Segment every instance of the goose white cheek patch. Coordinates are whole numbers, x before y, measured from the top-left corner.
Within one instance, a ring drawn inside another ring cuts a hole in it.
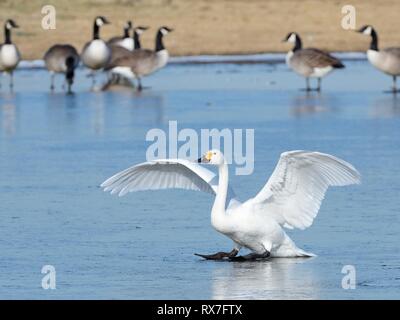
[[[372,29],[371,31],[371,27],[367,27],[363,32],[363,34],[367,35],[371,35]]]
[[[296,36],[293,32],[288,39],[287,41],[291,43],[295,43],[296,41]]]

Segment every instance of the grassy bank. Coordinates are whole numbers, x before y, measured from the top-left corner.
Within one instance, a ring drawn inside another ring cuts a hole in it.
[[[0,0],[0,17],[1,23],[8,18],[14,18],[21,27],[14,35],[13,39],[19,46],[24,59],[40,58],[48,47],[55,43],[71,43],[77,46],[80,50],[84,43],[90,39],[93,17],[98,14],[105,15],[113,24],[104,28],[101,34],[105,38],[121,33],[123,22],[131,18],[136,25],[147,25],[153,28],[143,35],[144,47],[153,47],[155,29],[162,24],[174,27],[175,32],[168,36],[165,42],[173,55],[224,54],[238,54],[287,51],[288,46],[280,41],[289,31],[298,31],[303,37],[303,41],[306,46],[316,46],[333,51],[358,51],[366,49],[368,42],[367,38],[341,28],[341,8],[349,1],[335,0],[318,1],[314,0],[201,0],[73,0]],[[352,0],[351,4],[355,6],[357,11],[357,26],[372,24],[378,29],[381,46],[400,45],[400,35],[397,31],[400,26],[400,1],[388,0],[381,1],[369,0]],[[42,15],[41,8],[49,4],[55,5],[57,12],[57,30],[43,30],[41,26]]]

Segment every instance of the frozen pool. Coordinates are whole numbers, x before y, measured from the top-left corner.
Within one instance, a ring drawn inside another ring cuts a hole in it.
[[[16,71],[15,94],[7,94],[5,78],[0,99],[0,297],[14,299],[108,298],[133,299],[251,299],[300,298],[345,299],[400,298],[399,217],[400,165],[400,98],[383,92],[391,83],[391,79],[375,71],[366,61],[355,61],[324,79],[322,94],[301,92],[304,80],[291,73],[284,64],[199,64],[171,65],[143,82],[150,88],[140,95],[129,92],[88,92],[90,81],[80,69],[73,96],[48,92],[49,78],[43,69]],[[354,164],[363,175],[363,185],[330,189],[313,226],[305,231],[289,231],[290,235],[299,246],[319,255],[312,259],[279,259],[255,263],[208,262],[194,256],[193,252],[206,253],[232,249],[230,240],[215,232],[210,225],[210,210],[213,199],[206,194],[176,190],[134,193],[121,199],[102,192],[98,186],[106,178],[118,171],[145,159],[147,131],[152,128],[168,128],[168,120],[177,120],[179,128],[255,128],[255,170],[251,176],[231,176],[231,183],[242,200],[256,194],[269,177],[281,152],[294,149],[318,150],[336,155]],[[43,290],[41,268],[48,264],[56,268],[57,290]],[[342,290],[342,267],[351,264],[356,268],[356,290]]]

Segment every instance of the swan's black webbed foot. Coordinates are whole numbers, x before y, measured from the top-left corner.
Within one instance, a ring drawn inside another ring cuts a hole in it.
[[[195,253],[195,255],[203,258],[207,260],[222,260],[226,258],[230,258],[229,259],[233,258],[238,254],[239,250],[235,249],[234,249],[230,252],[219,252],[214,254],[208,255],[199,254]]]
[[[248,254],[243,256],[236,256],[228,258],[232,261],[248,261],[263,260],[267,259],[270,257],[270,253],[269,251],[265,251],[263,254],[253,253]]]

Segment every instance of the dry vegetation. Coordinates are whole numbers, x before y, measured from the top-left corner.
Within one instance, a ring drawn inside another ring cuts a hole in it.
[[[237,54],[286,51],[287,45],[280,42],[287,32],[295,30],[302,34],[305,45],[321,47],[333,51],[359,51],[367,48],[368,40],[364,37],[342,29],[340,24],[342,16],[341,7],[350,2],[338,0],[181,0],[55,0],[0,0],[0,19],[1,23],[7,18],[12,17],[22,26],[14,35],[14,41],[18,44],[25,60],[39,58],[48,47],[55,43],[73,43],[80,49],[85,42],[90,39],[93,17],[99,14],[107,16],[113,24],[102,29],[102,36],[107,38],[120,33],[125,20],[132,19],[136,25],[140,24],[152,27],[143,37],[144,46],[153,47],[154,32],[159,25],[167,25],[174,28],[175,32],[168,36],[167,43],[172,55],[225,54]],[[381,45],[400,45],[400,35],[397,31],[400,26],[400,0],[352,0],[351,4],[357,8],[357,27],[367,23],[374,25],[379,32]],[[41,7],[51,3],[57,8],[57,30],[42,30],[41,25]]]

